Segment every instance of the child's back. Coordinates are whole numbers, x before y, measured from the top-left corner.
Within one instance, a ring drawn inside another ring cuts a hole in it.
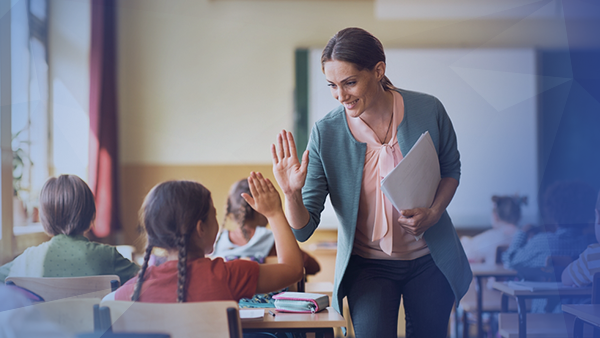
[[[220,258],[213,259],[207,258],[198,258],[188,263],[187,268],[187,287],[186,302],[228,300],[237,300],[253,296],[257,287],[259,268],[258,263],[244,260],[225,262]],[[170,260],[158,266],[149,266],[145,273],[143,286],[138,300],[143,302],[164,303],[171,303],[176,302],[178,279],[178,260]],[[119,288],[115,294],[115,300],[130,300],[133,293],[137,279],[132,280]]]
[[[93,196],[87,184],[78,177],[71,175],[62,175],[57,178],[50,178],[44,185],[40,194],[41,220],[47,234],[53,237],[48,241],[37,246],[28,248],[24,253],[0,268],[0,281],[10,276],[29,277],[68,277],[118,274],[122,283],[135,276],[139,269],[137,265],[122,256],[115,247],[90,241],[83,235],[90,227],[95,216],[95,204]]]
[[[222,258],[211,259],[204,256],[211,254],[219,228],[216,218],[216,211],[209,191],[199,183],[187,181],[172,181],[159,184],[147,195],[140,213],[140,222],[146,230],[148,242],[142,268],[138,277],[123,286],[105,299],[128,300],[151,302],[176,302],[222,300],[237,300],[250,297],[256,293],[263,293],[277,290],[296,282],[302,277],[302,255],[283,213],[279,196],[273,185],[259,174],[252,173],[249,179],[252,195],[244,194],[245,198],[251,206],[264,215],[272,225],[277,248],[280,253],[278,264],[259,264],[253,261],[239,260],[224,263]],[[147,266],[154,247],[158,247],[168,250],[168,261],[158,266]]]

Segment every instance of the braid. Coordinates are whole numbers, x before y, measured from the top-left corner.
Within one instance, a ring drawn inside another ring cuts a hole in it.
[[[179,254],[178,259],[178,273],[177,296],[177,302],[182,303],[186,301],[186,292],[185,285],[186,281],[187,263],[187,242],[186,240],[188,236],[181,234],[179,234],[177,238],[177,246]]]
[[[145,273],[147,269],[149,260],[152,252],[153,247],[152,245],[148,245],[144,256],[144,261],[138,276],[138,280],[137,280],[135,285],[133,294],[131,298],[132,301],[136,301],[139,299],[144,278]]]

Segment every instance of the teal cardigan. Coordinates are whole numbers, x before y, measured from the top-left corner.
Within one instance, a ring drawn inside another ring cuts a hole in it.
[[[348,126],[343,106],[339,106],[314,124],[308,143],[309,157],[308,171],[305,185],[302,191],[304,204],[310,215],[310,220],[302,229],[294,230],[295,237],[302,242],[306,241],[318,227],[326,198],[328,194],[339,221],[337,251],[335,270],[333,305],[336,310],[342,313],[342,299],[347,293],[341,282],[350,258],[354,241],[366,148],[366,144],[358,142],[352,135]],[[450,120],[441,102],[433,96],[410,91],[398,90],[404,99],[404,117],[397,130],[397,137],[402,154],[406,155],[424,131],[429,131],[438,154],[442,178],[451,177],[460,180],[460,161],[455,133]],[[439,221],[425,232],[424,237],[434,261],[447,279],[458,302],[466,292],[472,279],[472,273],[467,259],[449,215],[445,211]]]

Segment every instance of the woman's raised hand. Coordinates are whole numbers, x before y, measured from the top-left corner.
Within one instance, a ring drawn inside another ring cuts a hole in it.
[[[252,172],[248,178],[249,187],[251,195],[242,192],[242,196],[251,207],[259,213],[268,218],[272,217],[278,214],[283,214],[282,203],[279,194],[271,182],[268,178],[264,178],[260,172],[258,173]]]
[[[277,141],[277,147],[274,143],[271,147],[273,162],[273,172],[276,179],[284,194],[289,195],[300,191],[304,185],[307,173],[308,157],[308,150],[303,153],[301,162],[298,161],[294,139],[292,133],[284,130],[278,134]]]

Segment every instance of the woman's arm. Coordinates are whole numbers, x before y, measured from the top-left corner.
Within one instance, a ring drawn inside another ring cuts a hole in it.
[[[253,172],[248,179],[251,195],[243,193],[242,196],[248,203],[255,210],[266,217],[272,229],[275,241],[275,246],[278,253],[278,264],[261,264],[259,267],[259,275],[256,293],[264,293],[274,291],[290,285],[300,280],[303,276],[303,264],[302,255],[298,245],[285,216],[281,204],[281,200],[278,193],[271,182],[267,179],[263,178],[262,174]]]
[[[284,194],[286,201],[286,214],[291,226],[295,229],[301,229],[308,223],[310,216],[303,202],[301,190],[305,183],[307,173],[308,159],[308,150],[303,153],[301,162],[298,161],[296,147],[292,133],[284,130],[278,134],[277,141],[277,146],[273,144],[271,148],[273,163],[273,171],[276,179]]]
[[[400,217],[398,221],[403,228],[409,233],[415,236],[419,236],[432,226],[437,223],[446,209],[453,197],[458,186],[458,180],[450,177],[441,178],[432,206],[429,208],[418,208],[403,210],[400,213]]]

